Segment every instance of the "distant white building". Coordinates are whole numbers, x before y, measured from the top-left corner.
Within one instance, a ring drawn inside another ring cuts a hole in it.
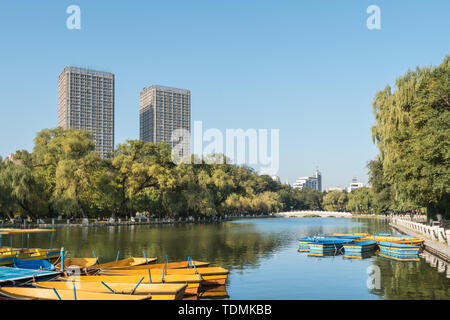
[[[317,169],[312,177],[299,177],[296,181],[293,186],[296,189],[301,190],[304,188],[308,188],[320,191],[322,191],[322,179],[321,174]]]
[[[347,189],[348,192],[352,192],[352,191],[357,189],[360,188],[364,187],[364,184],[362,182],[358,182],[356,176],[354,176],[351,183],[350,182],[350,186]]]
[[[342,188],[340,186],[336,186],[338,187],[329,188],[326,190],[327,192],[336,191],[342,191]]]
[[[280,179],[279,176],[275,175],[273,175],[272,178],[272,180],[277,182],[280,183]]]

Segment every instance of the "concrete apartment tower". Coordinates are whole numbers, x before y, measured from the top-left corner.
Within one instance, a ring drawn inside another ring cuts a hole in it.
[[[190,113],[191,107],[191,96],[189,90],[156,85],[151,85],[140,92],[140,139],[146,142],[167,142],[172,149],[177,145],[178,157],[188,156],[190,153],[190,147],[191,117]],[[179,136],[177,140],[172,141],[172,133],[178,129],[183,129],[189,136],[185,135]]]
[[[91,132],[96,146],[96,150],[104,158],[114,151],[114,84],[115,78],[113,73],[99,71],[83,68],[68,66],[60,73],[58,80],[58,126],[68,129],[69,128],[83,129]]]

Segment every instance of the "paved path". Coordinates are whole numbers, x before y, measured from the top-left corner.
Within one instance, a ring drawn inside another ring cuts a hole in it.
[[[412,230],[405,227],[396,225],[390,222],[390,226],[403,233],[419,238],[424,239],[424,249],[439,257],[444,260],[448,262],[450,262],[450,246],[444,244],[424,237],[423,235],[417,233]]]

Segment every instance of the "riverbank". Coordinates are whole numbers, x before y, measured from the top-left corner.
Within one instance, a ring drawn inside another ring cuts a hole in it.
[[[159,218],[151,219],[145,217],[126,219],[120,219],[96,220],[98,219],[93,220],[83,219],[79,221],[71,222],[70,220],[52,219],[51,222],[47,222],[41,221],[40,223],[18,222],[10,223],[12,222],[5,223],[5,221],[0,221],[0,228],[46,228],[69,227],[94,227],[117,226],[151,225],[164,225],[187,224],[209,224],[220,223],[228,221],[243,219],[270,218],[277,217],[274,215],[247,215],[229,216],[225,215],[224,217],[205,217],[193,218],[193,217],[174,219],[173,218],[157,219]]]

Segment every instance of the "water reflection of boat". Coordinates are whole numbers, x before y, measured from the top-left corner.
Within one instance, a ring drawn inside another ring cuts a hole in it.
[[[308,252],[308,256],[315,257],[332,257],[336,256],[340,254],[340,252],[336,251],[335,252],[323,253]]]
[[[221,299],[228,298],[229,296],[226,290],[226,286],[224,285],[219,285],[221,286],[209,287],[204,289],[200,292],[198,296],[201,298],[216,299]]]
[[[357,253],[358,252],[345,253],[343,257],[349,259],[357,259],[361,260],[364,259],[369,258],[375,255],[376,254],[372,251],[373,252],[369,252]]]
[[[393,253],[387,252],[381,252],[381,250],[378,254],[379,256],[392,260],[403,262],[416,262],[420,261],[418,255],[409,255],[401,254],[401,255]]]

